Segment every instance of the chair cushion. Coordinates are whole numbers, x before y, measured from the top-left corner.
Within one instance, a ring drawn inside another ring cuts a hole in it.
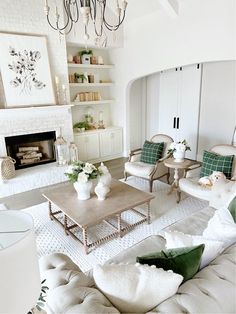
[[[146,140],[144,143],[142,150],[141,157],[140,161],[146,163],[151,164],[155,164],[157,160],[159,160],[162,156],[163,151],[164,147],[164,142],[158,143],[151,142]]]
[[[135,176],[146,178],[149,178],[150,175],[153,171],[155,167],[154,165],[148,164],[141,162],[126,162],[125,165],[125,171]]]
[[[199,269],[202,255],[204,250],[205,244],[201,244],[196,246],[177,248],[170,249],[152,253],[139,257],[137,257],[136,261],[142,264],[154,265],[159,268],[163,268],[165,270],[172,270],[177,273],[183,276],[185,281],[191,278],[196,274]]]
[[[227,179],[231,179],[232,172],[232,168],[234,157],[234,155],[221,156],[212,152],[204,151],[203,158],[203,162],[200,177],[208,176],[212,174],[214,170],[215,171],[219,171],[224,173]]]
[[[209,201],[209,200],[211,193],[211,188],[206,187],[198,184],[198,178],[191,178],[193,179],[187,178],[182,178],[179,180],[179,184],[180,190],[188,194],[201,199]]]

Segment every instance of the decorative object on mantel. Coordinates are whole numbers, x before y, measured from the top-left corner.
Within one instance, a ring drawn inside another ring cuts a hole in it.
[[[173,155],[175,163],[176,162],[183,162],[185,157],[185,153],[187,150],[191,150],[190,146],[188,146],[187,142],[184,138],[184,140],[176,142],[171,143],[170,147],[168,151],[168,154]]]
[[[15,168],[14,164],[16,163],[16,160],[8,156],[6,157],[0,157],[0,180],[3,181],[13,178],[15,175]]]
[[[71,164],[68,168],[66,173],[65,174],[69,179],[69,181],[73,183],[75,189],[78,195],[78,199],[81,200],[86,200],[90,198],[90,195],[93,184],[92,180],[97,178],[99,174],[99,170],[92,164],[80,161]]]
[[[63,166],[67,164],[67,156],[68,152],[67,147],[67,143],[64,138],[63,138],[62,135],[58,136],[55,142],[56,157],[58,165],[59,166]]]
[[[0,64],[2,78],[6,102],[6,107],[18,107],[42,105],[55,105],[55,98],[52,84],[49,61],[47,47],[46,37],[42,36],[37,36],[18,34],[0,33],[0,49],[1,53]]]
[[[48,0],[45,0],[45,4],[44,9],[49,25],[55,30],[62,34],[68,34],[72,30],[74,25],[78,22],[80,22],[80,16],[83,22],[84,30],[84,39],[86,43],[90,37],[88,33],[89,20],[91,18],[93,25],[94,31],[96,35],[95,44],[101,44],[106,46],[107,40],[107,36],[105,31],[105,27],[109,31],[113,32],[117,31],[123,22],[125,18],[127,4],[127,0],[116,1],[116,8],[112,9],[106,3],[111,1],[101,0],[92,0],[94,1],[86,0],[77,0],[71,1],[67,0],[63,0],[63,12],[59,12],[57,4],[55,10],[51,10],[51,11],[55,12],[55,22],[53,16],[53,23],[50,18],[50,8],[48,4]],[[117,23],[113,24],[110,24],[110,17],[108,18],[109,22],[107,20],[106,13],[110,11],[111,12],[116,12],[117,18]],[[65,17],[66,22],[62,24],[60,17]]]

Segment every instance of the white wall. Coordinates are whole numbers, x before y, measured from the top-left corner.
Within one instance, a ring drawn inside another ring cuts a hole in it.
[[[116,91],[117,105],[113,111],[113,123],[124,127],[125,140],[124,138],[126,154],[129,149],[129,123],[126,110],[129,106],[129,85],[132,80],[169,68],[190,64],[221,60],[232,60],[236,59],[236,51],[235,46],[236,42],[235,11],[235,0],[180,0],[179,15],[177,18],[171,18],[162,10],[157,11],[147,16],[134,20],[126,25],[124,43],[124,49],[118,49],[112,53],[113,61],[116,65]],[[136,2],[131,2],[128,9],[132,11],[132,6]]]
[[[202,85],[201,102],[200,114],[199,133],[198,157],[200,160],[204,149],[210,148],[214,145],[222,143],[231,143],[234,129],[236,125],[236,61],[229,61],[227,62],[217,62],[205,63],[203,66]]]

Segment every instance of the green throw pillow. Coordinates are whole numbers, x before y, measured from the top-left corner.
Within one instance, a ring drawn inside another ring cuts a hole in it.
[[[201,243],[201,245],[190,247],[176,248],[165,250],[158,252],[149,254],[136,258],[136,261],[142,264],[154,265],[158,268],[162,268],[165,270],[173,270],[173,272],[177,273],[183,276],[185,281],[191,278],[196,274],[200,267],[201,257],[204,250],[205,245]]]
[[[203,158],[203,162],[200,177],[208,176],[212,174],[214,170],[215,171],[219,171],[224,173],[227,179],[231,179],[232,167],[234,156],[235,155],[222,156],[211,152],[205,151],[204,150]]]
[[[164,147],[164,142],[158,143],[151,142],[146,140],[143,146],[142,150],[141,157],[140,161],[146,163],[153,164],[157,163],[155,162],[162,157],[162,155]]]
[[[236,196],[235,196],[230,203],[228,207],[228,209],[230,212],[233,218],[235,223],[236,223]]]

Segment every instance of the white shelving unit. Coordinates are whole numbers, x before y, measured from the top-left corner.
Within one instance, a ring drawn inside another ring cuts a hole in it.
[[[81,106],[94,105],[105,104],[109,104],[114,103],[114,100],[110,99],[112,100],[108,100],[92,101],[85,101],[81,102],[77,101],[71,102],[71,105],[76,106]]]
[[[123,132],[122,128],[113,126],[111,124],[111,115],[110,111],[115,101],[112,88],[115,83],[112,76],[115,65],[109,62],[109,49],[99,49],[95,47],[90,47],[87,49],[93,49],[93,56],[102,56],[104,64],[82,64],[68,63],[68,74],[72,75],[75,73],[89,75],[87,76],[94,75],[94,83],[88,83],[86,80],[85,83],[69,83],[70,97],[70,104],[73,105],[72,115],[73,123],[83,121],[88,111],[93,112],[94,122],[98,123],[102,111],[105,129],[96,129],[84,132],[85,133],[74,133],[74,140],[78,148],[79,154],[79,158],[84,161],[97,162],[108,160],[121,157],[123,153]],[[76,97],[78,93],[94,93],[100,93],[101,99],[96,101],[75,101]],[[67,46],[67,53],[74,56],[78,54],[79,51],[84,49],[84,47],[80,47],[75,44],[68,43]],[[106,82],[108,83],[100,83],[100,80]]]
[[[113,69],[114,67],[114,65],[108,65],[102,64],[104,65],[92,64],[82,64],[68,63],[68,68],[79,68],[84,69],[82,68],[93,69]]]
[[[112,82],[110,83],[69,83],[69,86],[72,87],[107,87],[112,86],[115,84]]]

